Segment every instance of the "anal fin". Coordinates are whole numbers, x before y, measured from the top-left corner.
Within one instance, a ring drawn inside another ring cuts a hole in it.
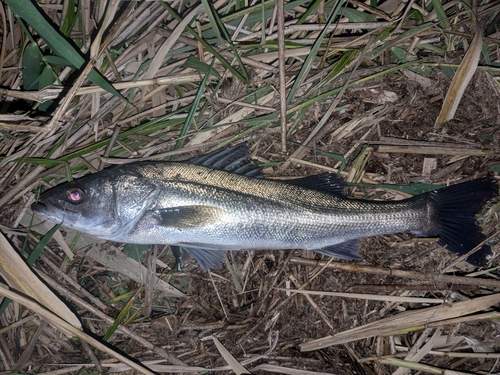
[[[363,260],[363,258],[359,252],[359,239],[355,239],[318,249],[313,249],[312,251],[320,254],[345,260]]]
[[[196,260],[202,269],[206,272],[211,269],[216,269],[220,268],[223,263],[225,263],[226,257],[226,250],[209,250],[201,248],[191,247],[181,246],[190,256]]]

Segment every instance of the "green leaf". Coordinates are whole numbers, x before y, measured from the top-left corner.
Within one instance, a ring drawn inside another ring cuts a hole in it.
[[[118,328],[120,325],[125,319],[129,313],[133,306],[136,299],[134,295],[133,297],[129,299],[129,300],[124,307],[120,312],[117,317],[101,339],[104,341],[108,341],[109,339]]]
[[[408,52],[408,51],[400,47],[393,47],[391,50],[399,61],[402,63],[405,63],[413,60],[415,57],[409,53]],[[431,68],[427,66],[421,65],[422,66],[417,66],[411,67],[408,69],[414,72],[414,73],[428,77],[432,74],[432,70]]]
[[[359,52],[359,50],[350,50],[352,51],[347,51],[343,53],[341,57],[335,64],[324,81],[323,82],[323,83],[327,83],[328,82],[337,76],[348,64],[353,61]],[[323,86],[323,84],[320,84],[320,86]]]
[[[235,5],[235,9],[238,10],[245,8],[246,4],[245,6],[245,0],[237,0]]]
[[[77,68],[72,64],[65,58],[60,56],[52,55],[45,55],[44,57],[43,55],[43,60],[47,63],[53,65],[68,66],[73,68]]]
[[[361,12],[357,10],[350,8],[346,8],[342,14],[352,22],[372,22],[376,21],[376,19],[372,14],[365,12]]]
[[[40,90],[52,84],[56,78],[57,76],[50,65],[46,65],[40,75],[39,83],[38,88]],[[42,103],[38,106],[39,111],[44,111],[48,109],[52,104],[54,102],[51,100],[49,100]]]
[[[439,24],[441,28],[448,28],[451,26],[444,9],[441,0],[432,0],[432,4],[437,16],[437,17],[440,22]]]
[[[201,0],[202,3],[204,8],[205,13],[208,17],[211,28],[214,33],[219,40],[219,44],[223,45],[224,43],[224,39],[223,41],[222,35],[218,27],[219,24],[218,19],[219,19],[218,15],[216,11],[213,7],[211,1],[205,0]]]
[[[375,38],[373,43],[377,42],[382,41],[389,37],[392,33],[394,29],[394,27],[390,27],[390,28],[383,29]]]
[[[321,149],[316,149],[317,154],[318,153],[329,157],[342,163],[339,169],[339,173],[340,173],[345,170],[346,164],[346,160],[343,155],[330,153],[325,151],[319,150]]]
[[[36,261],[47,244],[51,239],[56,231],[60,228],[61,224],[56,224],[42,237],[29,256],[28,255],[27,261],[28,265],[33,266]]]
[[[6,0],[7,5],[12,9],[12,11],[34,28],[37,32],[47,43],[50,47],[60,55],[66,57],[72,64],[78,68],[82,67],[85,61],[79,52],[49,23],[34,4],[29,0]]]
[[[315,42],[300,71],[296,78],[292,87],[287,97],[286,101],[287,105],[291,102],[298,90],[307,76],[313,65],[315,59],[317,55],[319,49],[331,24],[337,17],[343,5],[345,0],[340,0],[331,15]]]
[[[208,51],[226,67],[234,76],[244,83],[248,83],[248,76],[245,70],[245,75],[243,75],[231,65],[228,61],[223,58],[221,54],[214,49],[205,39],[201,38],[195,30],[189,26],[187,26],[186,29],[198,42],[202,44],[204,48]],[[172,17],[179,21],[183,20],[168,4],[161,0],[159,0],[161,5],[167,10],[168,10]]]
[[[124,254],[131,258],[140,263],[144,260],[144,255],[148,253],[149,249],[149,245],[148,245],[126,244],[122,252]]]
[[[352,82],[347,85],[348,88],[353,87],[363,82],[365,82],[405,68],[422,64],[422,60],[416,60],[411,62],[410,62],[386,69],[380,72],[372,74],[368,76],[361,78],[356,81]],[[338,87],[333,89],[316,96],[310,99],[307,98],[302,102],[294,107],[287,110],[287,114],[290,114],[307,107],[315,102],[319,102],[333,95],[337,94],[341,91],[342,87]]]
[[[265,1],[258,2],[241,10],[226,15],[221,18],[223,23],[227,23],[229,24],[236,25],[243,16],[248,15],[246,21],[245,26],[249,26],[261,21],[262,17],[262,7],[266,8],[265,9],[265,13],[266,19],[270,19],[272,16],[276,2],[276,0],[263,0]],[[294,0],[296,1],[285,2],[284,7],[285,12],[292,11],[292,10],[309,2],[311,0]],[[206,30],[210,28],[209,24],[202,26],[202,30]],[[235,20],[234,24],[230,22]]]
[[[436,45],[427,43],[420,43],[417,48],[424,50],[428,50],[433,52],[442,56],[444,56],[446,52],[446,50]]]
[[[415,9],[411,9],[413,10],[410,10],[405,18],[405,22],[406,21],[413,19],[414,19],[422,23],[426,22],[425,21],[425,19],[421,12]]]
[[[449,78],[453,78],[455,74],[454,70],[450,67],[444,66],[440,66],[441,69]]]
[[[500,164],[496,164],[489,166],[488,169],[490,171],[500,173]]]
[[[26,47],[23,54],[22,60],[23,72],[22,70],[23,80],[23,90],[29,90],[34,88],[36,83],[39,78],[42,67],[41,65],[42,61],[42,54],[37,44],[35,43],[29,43]]]
[[[189,131],[190,127],[195,115],[199,104],[204,94],[205,88],[211,74],[211,71],[215,62],[215,58],[209,67],[209,72],[206,73],[203,80],[201,82],[188,114],[188,115],[179,135],[179,138],[176,143],[174,149],[179,149],[183,146],[185,141],[185,137]],[[177,160],[178,155],[174,155],[170,158],[173,161]]]
[[[232,51],[234,56],[236,59],[242,72],[241,74],[243,79],[243,83],[248,83],[249,81],[248,74],[239,54],[239,52],[232,41],[230,36],[225,26],[211,2],[205,0],[201,0],[207,2],[208,6],[210,9],[209,13],[211,14],[215,21],[217,26],[217,30],[219,30],[222,35]],[[208,10],[205,7],[206,14]]]
[[[191,54],[186,61],[184,65],[185,68],[191,68],[205,74],[210,74],[218,78],[221,78],[220,74],[215,70],[210,68],[212,66],[201,61]]]
[[[484,65],[491,65],[491,61],[490,56],[488,44],[485,42],[482,43],[482,47],[481,56],[483,57]]]
[[[315,1],[311,4],[309,6],[304,14],[302,14],[302,15],[297,22],[298,25],[302,24],[308,20],[306,19],[310,16],[309,15],[316,11],[320,4],[324,0],[313,0]]]
[[[74,25],[76,20],[77,10],[76,12],[75,1],[73,0],[66,0],[67,5],[66,7],[67,11],[65,17],[61,26],[61,31],[65,36],[69,36]]]
[[[435,26],[432,22],[428,22],[418,26],[411,28],[392,40],[376,48],[372,52],[372,56],[374,57],[378,56],[384,52],[384,51],[401,44],[404,40],[412,38],[418,35],[424,31]]]
[[[85,64],[85,60],[79,50],[75,49],[70,42],[65,39],[56,28],[51,25],[40,11],[38,7],[30,0],[5,0],[7,4],[15,14],[29,24],[45,41],[58,55],[63,56],[74,66],[79,69]],[[93,69],[88,76],[91,81],[103,89],[126,101],[126,99],[111,85],[97,70]]]
[[[40,75],[39,84],[39,90],[40,90],[52,84],[56,78],[57,77],[50,65],[46,65],[48,66],[45,66]]]

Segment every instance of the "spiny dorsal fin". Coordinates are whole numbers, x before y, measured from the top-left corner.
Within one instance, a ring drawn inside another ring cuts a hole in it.
[[[254,164],[249,158],[251,153],[246,143],[239,143],[239,144],[220,149],[191,159],[188,162],[192,164],[212,168],[250,177],[263,178],[262,172],[261,168]]]

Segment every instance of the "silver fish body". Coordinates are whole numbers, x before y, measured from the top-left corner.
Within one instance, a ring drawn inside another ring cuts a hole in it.
[[[33,204],[33,210],[46,219],[107,240],[139,244],[166,244],[180,246],[193,256],[205,270],[219,267],[227,250],[261,250],[304,249],[345,259],[361,259],[358,249],[358,239],[366,237],[408,231],[425,236],[441,236],[441,243],[460,255],[468,252],[485,238],[478,229],[474,216],[484,204],[498,193],[498,186],[492,178],[478,179],[400,201],[383,202],[351,199],[342,194],[342,181],[335,175],[326,174],[287,182],[259,179],[193,164],[170,162],[138,162],[108,169],[56,187],[42,194],[39,203]],[[477,265],[483,265],[490,248],[485,247],[468,260]]]
[[[131,229],[104,238],[116,241],[135,243],[147,243],[154,237],[155,243],[187,245],[193,243],[202,245],[206,248],[239,250],[262,249],[276,250],[281,249],[299,249],[314,250],[366,236],[406,231],[422,231],[428,220],[428,209],[424,201],[378,202],[362,201],[271,180],[260,180],[198,166],[160,163],[131,166],[136,172],[142,174],[141,181],[148,180],[157,188],[150,191],[154,201],[146,209],[138,210],[129,217],[140,218]],[[129,202],[125,206],[137,206]],[[125,191],[130,188],[124,185]]]

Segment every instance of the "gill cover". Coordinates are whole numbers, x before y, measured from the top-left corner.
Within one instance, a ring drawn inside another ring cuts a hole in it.
[[[153,183],[131,174],[121,173],[116,167],[93,175],[89,175],[75,181],[59,185],[42,193],[38,202],[32,205],[32,210],[45,219],[57,223],[62,223],[67,227],[102,238],[113,240],[129,230],[154,203],[158,192],[157,188]]]

